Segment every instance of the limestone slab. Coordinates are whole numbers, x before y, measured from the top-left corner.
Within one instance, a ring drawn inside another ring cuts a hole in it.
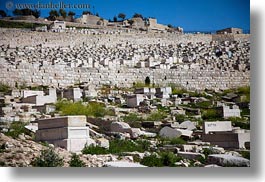
[[[39,130],[46,129],[54,128],[65,127],[85,127],[86,125],[86,116],[65,116],[67,117],[52,118],[46,119],[42,119],[37,121],[38,123],[38,128]]]
[[[65,127],[61,128],[55,128],[39,130],[36,131],[36,140],[39,141],[57,140],[66,139],[78,139],[89,138],[89,128],[87,127]]]

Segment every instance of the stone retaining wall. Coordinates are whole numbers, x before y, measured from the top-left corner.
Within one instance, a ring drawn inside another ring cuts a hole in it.
[[[202,90],[206,88],[211,89],[222,89],[242,86],[245,85],[249,85],[250,76],[250,72],[231,72],[227,71],[223,72],[219,70],[192,70],[162,69],[158,69],[140,68],[142,69],[131,68],[116,70],[103,69],[85,68],[72,68],[58,65],[54,66],[40,67],[40,68],[30,64],[25,65],[4,67],[0,67],[0,82],[8,84],[12,86],[25,84],[33,86],[42,85],[61,87],[73,86],[75,84],[82,82],[86,82],[98,86],[106,84],[121,87],[128,87],[132,86],[134,82],[143,82],[148,75],[152,83],[154,79],[156,85],[157,84],[163,86],[173,83],[177,84],[189,89],[195,89]]]

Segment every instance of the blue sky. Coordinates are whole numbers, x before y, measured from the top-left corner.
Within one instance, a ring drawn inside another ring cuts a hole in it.
[[[78,0],[41,0],[33,2],[47,3],[51,2],[55,4],[61,2],[65,3],[78,4],[86,3],[91,5],[90,11],[97,13],[102,17],[106,19],[113,19],[114,16],[122,12],[122,13],[126,14],[126,18],[130,18],[135,13],[139,13],[146,17],[156,17],[159,23],[167,24],[171,24],[175,26],[180,26],[189,31],[212,31],[229,27],[238,27],[246,30],[250,30],[250,4],[249,0]],[[32,3],[32,0],[11,0],[13,4],[22,3]],[[1,0],[0,9],[7,11],[6,4],[7,0]],[[81,15],[85,9],[65,9],[68,11],[70,10],[76,12],[77,15]],[[49,9],[41,9],[41,16],[44,17],[48,16]],[[11,15],[12,9],[7,12]]]

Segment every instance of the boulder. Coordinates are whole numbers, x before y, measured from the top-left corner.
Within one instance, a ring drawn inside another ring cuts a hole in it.
[[[186,129],[191,131],[195,129],[196,129],[196,127],[194,123],[190,121],[186,121],[182,122],[179,126],[179,128]]]
[[[142,131],[138,128],[130,128],[129,131],[131,138],[135,139],[136,138],[137,138],[142,135]]]
[[[250,167],[250,162],[249,160],[242,157],[240,157],[224,154],[213,154],[208,156],[207,161],[210,164],[215,164],[217,165],[226,167],[226,166],[243,167]]]
[[[190,152],[180,152],[180,150],[177,154],[177,156],[180,156],[186,159],[193,160],[194,159],[198,159],[202,157],[203,158],[205,158],[205,155],[200,153]]]
[[[122,161],[119,161],[115,162],[106,162],[104,165],[104,167],[147,167],[138,163],[126,162]]]
[[[156,137],[157,134],[155,133],[143,131],[141,131],[141,135],[145,136],[146,137],[151,138]]]
[[[166,126],[167,127],[163,127],[159,132],[159,135],[163,137],[172,138],[176,138],[181,136],[181,132],[177,130]]]
[[[112,122],[110,126],[111,133],[112,132],[119,132],[123,133],[125,132],[129,132],[131,128],[132,127],[128,126],[130,125],[124,122]]]
[[[96,140],[96,144],[101,147],[108,149],[109,147],[109,140],[108,140],[104,138],[100,138]]]
[[[160,130],[159,135],[163,137],[170,138],[176,138],[181,136],[189,138],[191,137],[193,132],[189,130],[175,129],[171,128],[166,126],[167,127],[164,127]]]

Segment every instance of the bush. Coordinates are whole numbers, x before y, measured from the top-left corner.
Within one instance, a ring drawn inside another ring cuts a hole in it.
[[[80,159],[79,155],[78,155],[74,153],[73,155],[72,153],[71,160],[69,162],[69,166],[72,167],[86,167],[85,163]]]
[[[26,131],[25,127],[27,124],[28,123],[20,122],[12,122],[9,128],[9,131],[4,134],[13,138],[18,138],[19,135],[23,133],[27,133],[27,129]]]
[[[206,160],[208,156],[212,154],[214,154],[214,150],[210,147],[211,148],[204,148],[202,153],[205,155],[205,158]]]
[[[6,150],[5,144],[1,144],[3,145],[0,145],[0,153],[2,153],[6,151],[5,148]]]
[[[174,153],[170,152],[164,152],[162,153],[161,154],[161,159],[163,166],[165,166],[174,167],[176,162],[180,161],[182,159],[181,157],[177,157]]]
[[[116,139],[111,141],[110,142],[109,152],[115,154],[125,152],[132,152],[136,151],[140,152],[144,152],[148,150],[149,150],[150,142],[149,142],[145,140],[138,140],[134,141],[130,140],[120,140]]]
[[[187,118],[185,115],[181,114],[182,115],[175,115],[175,118],[176,122],[180,123],[184,122]]]
[[[56,154],[53,148],[49,148],[41,151],[41,155],[31,162],[31,165],[35,167],[59,167],[63,166],[63,158],[60,158],[58,154]]]
[[[85,105],[81,102],[75,102],[75,103],[65,100],[63,100],[56,103],[56,110],[61,112],[61,114],[66,115],[82,115],[98,117],[103,117],[108,114],[114,115],[113,114],[113,113],[109,111],[105,108],[104,104],[99,103],[95,102],[91,102],[87,105]]]
[[[180,157],[179,157],[174,154],[175,153],[169,152],[163,152],[158,155],[158,156],[154,154],[150,155],[151,156],[146,156],[142,159],[140,163],[143,165],[150,167],[161,167],[165,166],[170,167],[174,167],[176,166],[175,163],[178,162],[184,158]]]
[[[152,113],[148,116],[146,120],[149,121],[159,121],[164,119],[168,116],[164,113],[160,112],[154,112]]]
[[[171,145],[180,144],[186,144],[187,142],[183,139],[179,137],[177,138],[170,139],[170,143]]]
[[[1,83],[0,84],[0,92],[4,92],[2,93],[6,94],[10,91],[10,87],[8,85]]]
[[[244,95],[245,97],[243,101],[244,102],[250,102],[250,87],[248,86],[244,86],[246,87],[240,87],[237,89],[237,93],[240,95]]]
[[[98,155],[103,154],[107,154],[109,153],[108,150],[102,147],[96,146],[92,146],[94,145],[88,146],[86,145],[82,151],[83,154],[94,154]]]
[[[240,153],[242,156],[242,157],[250,160],[250,151],[240,151]]]
[[[250,128],[250,122],[248,121],[244,121],[240,118],[236,117],[230,117],[229,120],[233,123],[231,124],[235,127],[240,127],[240,128],[249,130]]]
[[[110,145],[109,149],[107,149],[97,146],[85,146],[83,150],[82,151],[83,154],[109,154],[107,153],[115,154],[119,154],[123,152],[132,152],[136,151],[140,152],[144,152],[148,150],[149,150],[150,146],[150,142],[149,142],[145,140],[139,140],[135,141],[127,140],[120,140],[116,139],[111,141],[110,140]]]
[[[143,120],[141,117],[134,113],[130,113],[127,115],[122,117],[124,122],[128,123],[131,127],[138,128],[142,127],[141,126],[141,122],[139,122]]]
[[[149,156],[145,156],[140,162],[141,164],[149,167],[162,167],[163,165],[161,158],[154,154],[153,154]]]
[[[171,145],[182,144],[186,144],[187,142],[181,138],[177,137],[179,138],[174,138],[170,139],[172,138],[159,137],[157,138],[158,140],[158,146],[162,146],[170,144]]]
[[[222,119],[222,116],[216,111],[218,110],[212,109],[207,109],[209,110],[205,110],[202,115],[202,119],[207,120],[215,120]]]

